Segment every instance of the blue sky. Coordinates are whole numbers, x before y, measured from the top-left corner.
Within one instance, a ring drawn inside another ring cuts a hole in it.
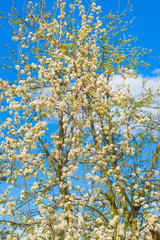
[[[131,0],[130,2],[133,6],[133,10],[132,12],[128,14],[128,18],[131,19],[135,16],[135,20],[133,22],[133,28],[128,29],[128,33],[132,35],[138,39],[136,45],[142,47],[152,49],[151,57],[156,57],[160,56],[160,15],[159,11],[160,7],[160,0]],[[108,12],[111,8],[112,9],[115,14],[118,8],[118,3],[117,5],[118,0],[100,0],[101,5],[104,12]],[[146,58],[146,61],[150,61],[151,63],[151,67],[147,70],[147,75],[151,75],[151,72],[155,69],[156,69],[160,68],[160,58],[158,59],[150,58]],[[120,0],[120,11],[124,10],[126,8],[127,4],[127,0]]]
[[[128,28],[128,33],[132,35],[138,39],[136,45],[142,47],[152,49],[151,57],[143,60],[151,62],[151,67],[147,71],[143,71],[145,75],[152,75],[152,71],[155,69],[160,69],[160,57],[159,59],[156,57],[160,56],[160,17],[159,13],[160,5],[160,0],[131,0],[131,5],[133,5],[133,11],[127,15],[129,20],[135,17],[133,24],[133,28]],[[102,10],[105,16],[110,10],[113,10],[113,13],[116,13],[118,9],[118,0],[97,0],[98,4],[102,6]],[[0,42],[4,44],[7,43],[11,45],[10,39],[11,35],[7,31],[0,29],[0,34],[1,38]],[[0,10],[4,12],[8,12],[12,5],[12,0],[5,0],[7,1],[0,0]],[[25,0],[14,0],[14,3],[17,8],[22,10]],[[126,8],[128,0],[119,0],[120,4],[120,13]],[[0,46],[1,56],[3,56],[6,54],[6,50]],[[47,0],[51,5],[52,0]],[[33,2],[37,2],[39,0],[32,0]]]

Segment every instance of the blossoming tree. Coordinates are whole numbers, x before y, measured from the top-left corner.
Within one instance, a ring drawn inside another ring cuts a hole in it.
[[[2,232],[8,231],[8,239],[58,239],[62,240],[81,239],[111,239],[115,240],[130,239],[143,239],[144,235],[149,239],[153,239],[150,230],[157,231],[159,225],[158,212],[158,167],[160,144],[158,139],[159,123],[160,116],[158,112],[160,92],[158,88],[147,88],[144,80],[143,85],[143,92],[134,96],[126,82],[128,78],[135,79],[136,75],[135,69],[141,63],[139,59],[144,53],[130,46],[134,38],[130,37],[126,38],[122,35],[130,23],[125,21],[125,15],[129,9],[117,16],[110,13],[101,20],[101,8],[93,2],[89,8],[79,0],[74,0],[72,4],[64,1],[56,1],[52,9],[48,11],[43,1],[35,5],[29,0],[24,19],[13,9],[10,18],[10,22],[14,30],[12,39],[18,43],[15,68],[17,72],[17,79],[14,83],[6,80],[0,79],[1,114],[2,118],[0,125],[1,143],[0,148],[1,174],[6,181],[1,188],[1,194],[0,221]],[[121,83],[117,85],[115,80],[117,75],[121,77]]]

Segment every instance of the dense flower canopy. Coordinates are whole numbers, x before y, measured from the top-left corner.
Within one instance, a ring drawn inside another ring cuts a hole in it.
[[[160,129],[159,122],[160,116],[158,111],[159,107],[160,88],[154,86],[147,89],[146,80],[143,81],[143,91],[139,94],[133,96],[127,83],[127,78],[135,80],[137,66],[142,63],[140,59],[146,53],[130,45],[134,38],[130,37],[126,38],[123,34],[130,23],[125,21],[126,10],[120,15],[109,14],[101,19],[101,7],[92,2],[89,8],[80,0],[76,0],[71,3],[63,1],[56,1],[52,9],[48,11],[43,1],[35,5],[29,0],[24,19],[13,9],[10,18],[10,22],[14,30],[12,39],[18,43],[18,50],[14,67],[17,72],[17,79],[14,83],[3,79],[0,80],[0,93],[2,118],[0,124],[1,143],[0,147],[1,175],[7,178],[1,189],[0,223],[2,227],[2,232],[8,231],[7,239],[58,239],[62,240],[81,239],[85,240],[94,239],[98,240],[107,239],[143,239],[145,234],[148,239],[153,239],[150,230],[157,231],[159,227],[158,210],[159,157],[160,145],[158,133]],[[121,79],[121,83],[117,85],[114,79],[118,75]]]

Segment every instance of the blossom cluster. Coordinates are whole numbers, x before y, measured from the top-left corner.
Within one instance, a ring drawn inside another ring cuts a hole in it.
[[[130,45],[131,39],[119,39],[119,46],[114,45],[118,36],[126,29],[127,23],[121,26],[124,14],[116,16],[111,13],[106,17],[106,25],[101,18],[101,8],[94,1],[88,9],[78,0],[67,6],[65,2],[60,0],[56,2],[57,11],[47,13],[44,5],[39,6],[29,1],[25,19],[19,22],[16,15],[12,22],[15,28],[13,40],[18,42],[21,54],[15,64],[15,71],[17,71],[17,80],[14,84],[8,81],[0,80],[2,123],[0,123],[0,135],[2,140],[0,144],[0,159],[3,176],[7,178],[1,197],[0,215],[3,226],[9,225],[8,239],[14,239],[17,233],[21,239],[53,239],[57,240],[86,239],[143,239],[145,229],[149,238],[151,229],[157,230],[159,225],[157,215],[159,195],[158,191],[159,171],[158,167],[160,143],[158,139],[159,123],[159,115],[151,115],[151,109],[158,108],[158,101],[154,100],[159,97],[160,91],[145,90],[145,83],[143,93],[135,97],[131,95],[129,86],[124,82],[127,77],[136,77],[134,67],[137,63],[136,51],[127,52]],[[116,85],[112,79],[118,74],[121,76],[122,82]],[[73,16],[78,12],[77,22]],[[67,7],[71,11],[67,17]],[[124,55],[124,45],[126,49]]]

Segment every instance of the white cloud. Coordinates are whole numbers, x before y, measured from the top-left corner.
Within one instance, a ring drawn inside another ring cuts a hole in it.
[[[134,96],[138,94],[142,93],[143,88],[143,84],[142,83],[143,79],[145,79],[147,80],[146,85],[147,90],[148,88],[153,87],[154,89],[158,89],[156,88],[160,87],[160,76],[148,77],[150,76],[144,77],[141,75],[140,74],[137,78],[129,77],[124,80],[120,75],[116,75],[113,77],[112,86],[116,85],[121,84],[124,82],[129,85],[130,91],[130,93]]]
[[[160,68],[156,68],[158,69],[154,69],[152,72],[152,74],[157,75],[155,74],[160,74]]]

